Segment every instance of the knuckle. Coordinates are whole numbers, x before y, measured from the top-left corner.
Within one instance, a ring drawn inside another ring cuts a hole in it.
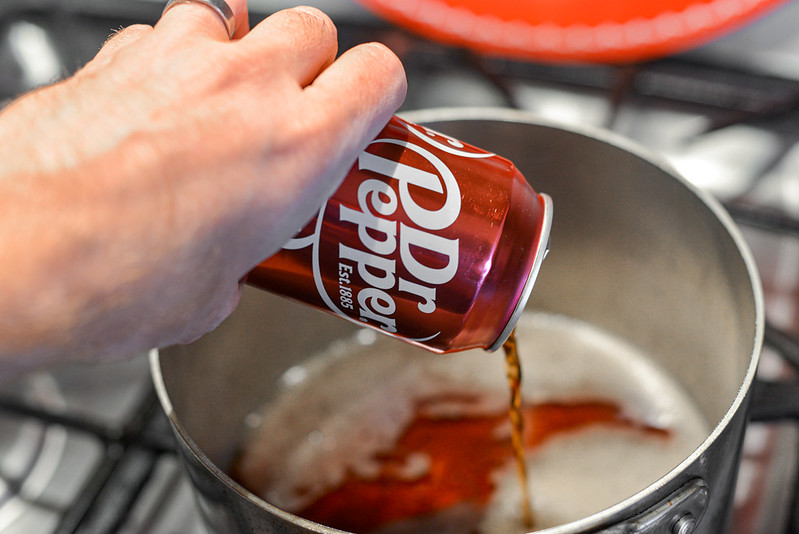
[[[286,16],[290,17],[292,22],[299,24],[308,31],[313,32],[318,36],[324,37],[328,39],[332,38],[336,38],[336,27],[332,20],[323,12],[317,8],[308,6],[300,6],[288,9],[283,12]]]
[[[138,35],[148,32],[153,30],[153,26],[146,24],[132,24],[123,29],[122,32],[127,33]]]
[[[125,44],[129,42],[134,41],[153,30],[152,25],[142,24],[134,24],[114,31],[109,35],[104,44],[106,45],[113,42],[115,44]]]
[[[404,69],[400,59],[388,46],[378,42],[370,42],[362,45],[364,52],[370,56],[371,60],[383,66],[387,69],[394,71],[400,71],[404,72]]]
[[[359,45],[358,50],[363,71],[367,73],[373,83],[379,82],[390,92],[400,94],[404,96],[407,89],[407,80],[403,64],[399,57],[386,45],[376,42]]]
[[[288,10],[293,12],[308,22],[330,28],[335,28],[334,24],[328,15],[319,9],[311,6],[298,6]]]

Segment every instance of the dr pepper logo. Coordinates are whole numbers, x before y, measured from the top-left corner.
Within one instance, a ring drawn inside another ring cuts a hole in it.
[[[454,173],[441,156],[475,159],[491,158],[494,154],[480,151],[448,137],[394,118],[382,136],[376,139],[360,154],[352,172],[301,237],[293,238],[284,248],[292,251],[311,246],[313,279],[321,301],[334,313],[419,342],[429,341],[441,333],[439,322],[424,319],[438,313],[448,315],[458,296],[447,294],[447,285],[459,272],[462,233],[456,224],[462,212],[462,192]]]

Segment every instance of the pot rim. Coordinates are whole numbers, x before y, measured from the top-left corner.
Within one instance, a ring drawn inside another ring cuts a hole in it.
[[[746,267],[752,292],[755,320],[755,332],[747,369],[733,402],[711,432],[691,454],[659,479],[622,501],[588,516],[565,524],[535,532],[539,534],[562,534],[606,526],[608,522],[661,488],[675,481],[686,468],[698,461],[719,437],[745,403],[754,381],[763,343],[765,324],[764,297],[759,274],[752,254],[739,229],[728,213],[716,199],[683,178],[665,158],[625,137],[600,128],[556,122],[527,111],[490,107],[467,107],[449,108],[445,107],[410,111],[398,114],[404,119],[419,124],[433,122],[462,120],[487,121],[501,121],[537,125],[584,135],[620,148],[653,164],[679,182],[698,198],[716,217],[731,237]],[[216,466],[202,451],[184,429],[174,410],[161,373],[159,351],[153,348],[149,354],[151,373],[158,398],[175,431],[198,461],[226,486],[271,513],[319,534],[331,534],[345,532],[312,522],[270,504],[245,488]]]

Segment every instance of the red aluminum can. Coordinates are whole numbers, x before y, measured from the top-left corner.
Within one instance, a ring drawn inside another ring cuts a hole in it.
[[[479,347],[492,351],[502,346],[520,317],[548,247],[553,205],[549,196],[535,192],[511,161],[393,116],[383,131],[362,153],[344,181],[311,222],[279,251],[248,274],[246,283],[304,302],[353,322],[373,328],[436,352],[451,352]]]

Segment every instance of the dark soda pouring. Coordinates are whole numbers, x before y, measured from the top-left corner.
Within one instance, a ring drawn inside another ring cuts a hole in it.
[[[521,386],[522,372],[518,351],[517,342],[514,329],[503,345],[503,350],[505,354],[505,364],[509,387],[510,399],[509,417],[512,429],[512,437],[511,441],[522,493],[521,512],[522,520],[525,527],[529,529],[533,527],[534,520],[525,459],[524,436],[524,418],[521,410],[522,404]]]

